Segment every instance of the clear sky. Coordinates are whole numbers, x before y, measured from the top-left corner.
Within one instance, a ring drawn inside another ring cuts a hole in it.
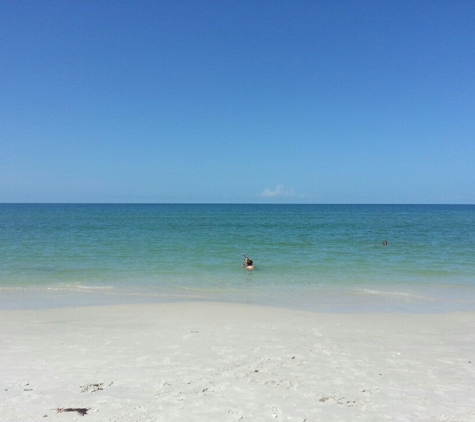
[[[475,203],[475,2],[462,0],[286,1],[277,0],[45,1],[4,0],[0,2],[0,202],[168,202],[425,203]]]

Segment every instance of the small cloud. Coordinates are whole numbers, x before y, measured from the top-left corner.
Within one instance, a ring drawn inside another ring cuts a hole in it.
[[[261,197],[268,198],[293,198],[298,196],[294,192],[293,188],[289,189],[287,189],[282,185],[280,184],[275,187],[275,189],[267,188],[262,191],[260,195]]]

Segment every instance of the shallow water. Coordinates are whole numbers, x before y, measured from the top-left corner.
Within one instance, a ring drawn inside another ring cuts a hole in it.
[[[148,205],[39,204],[0,204],[0,308],[21,308],[118,303],[141,301],[206,300],[241,302],[326,311],[349,312],[371,311],[442,312],[457,310],[473,310],[475,305],[475,205],[466,205],[217,205],[155,204]],[[243,252],[255,261],[256,270],[250,273],[241,267]]]

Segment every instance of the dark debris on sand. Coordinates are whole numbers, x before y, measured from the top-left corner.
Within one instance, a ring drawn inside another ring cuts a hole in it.
[[[76,412],[81,415],[83,416],[87,414],[88,410],[91,410],[88,408],[58,408],[57,411],[57,413],[70,412]]]

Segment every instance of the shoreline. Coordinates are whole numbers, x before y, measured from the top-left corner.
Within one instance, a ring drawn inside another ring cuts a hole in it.
[[[400,313],[409,314],[444,314],[456,312],[471,312],[475,307],[475,289],[470,286],[438,286],[424,285],[424,286],[376,284],[364,284],[357,286],[331,285],[299,286],[265,286],[242,284],[241,285],[207,288],[182,285],[170,287],[132,285],[128,286],[60,285],[12,287],[0,286],[0,310],[16,310],[54,309],[67,307],[133,305],[138,304],[155,304],[201,302],[242,304],[307,311],[316,313],[349,314],[381,313],[386,314]]]
[[[0,387],[0,420],[37,420],[70,421],[80,416],[76,412],[58,413],[57,409],[87,408],[87,421],[101,421],[244,420],[255,421],[278,420],[300,421],[327,420],[449,420],[468,421],[475,417],[475,332],[475,312],[460,312],[447,314],[349,313],[321,313],[243,304],[195,302],[113,305],[31,310],[0,310],[0,367],[5,368]]]

